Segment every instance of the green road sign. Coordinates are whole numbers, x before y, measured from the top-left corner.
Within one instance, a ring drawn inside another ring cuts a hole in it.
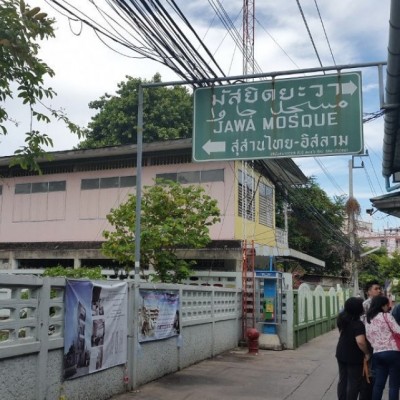
[[[265,158],[317,156],[328,155],[358,154],[363,151],[361,72],[348,73],[247,83],[214,87],[198,88],[194,94],[193,161],[260,159]]]

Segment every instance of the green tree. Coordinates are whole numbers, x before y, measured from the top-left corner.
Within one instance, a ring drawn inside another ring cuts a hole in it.
[[[387,264],[389,259],[386,247],[381,247],[380,249],[358,260],[359,278],[360,286],[363,288],[368,281],[377,280],[383,284],[386,278],[382,268],[382,264]],[[362,251],[367,251],[370,249],[364,247]]]
[[[205,247],[210,241],[209,232],[209,227],[220,220],[220,212],[217,206],[217,201],[206,195],[202,187],[193,185],[184,185],[174,182],[157,180],[155,185],[144,187],[142,202],[141,231],[141,267],[153,265],[156,274],[155,279],[164,282],[179,282],[186,278],[190,275],[190,267],[194,262],[178,259],[175,250],[187,248],[193,249]],[[135,243],[134,239],[136,215],[135,209],[136,201],[136,196],[131,195],[127,202],[112,210],[107,219],[115,229],[103,232],[106,241],[103,245],[103,253],[131,269],[134,265]]]
[[[290,211],[288,220],[289,230],[289,247],[305,253],[322,260],[327,264],[324,270],[311,265],[303,265],[309,273],[337,273],[341,271],[348,254],[347,239],[342,232],[344,222],[346,214],[344,201],[344,197],[335,197],[332,201],[329,197],[311,177],[306,185],[289,190],[287,196],[283,195],[281,191],[277,193],[277,202],[279,206],[284,198],[289,204]],[[279,216],[277,223],[279,227]]]
[[[360,283],[363,287],[368,281],[377,280],[383,284],[387,281],[390,281],[394,279],[400,279],[400,253],[396,251],[389,256],[386,248],[383,247],[377,251],[362,258],[359,262],[359,270],[360,268],[359,279]],[[400,287],[396,287],[393,291],[397,295],[400,291]]]
[[[161,74],[157,74],[149,81],[127,76],[127,80],[119,83],[116,95],[105,94],[99,100],[93,101],[89,104],[89,108],[99,111],[89,124],[86,134],[86,139],[79,144],[79,148],[92,148],[136,143],[137,135],[138,89],[140,83],[161,82]],[[174,86],[173,88],[163,87],[153,87],[144,90],[144,129],[143,138],[144,142],[149,142],[192,137],[192,97],[187,88],[180,86]]]
[[[105,279],[101,271],[101,267],[87,268],[80,268],[76,269],[72,268],[66,268],[58,265],[53,267],[47,268],[44,271],[42,276],[47,277],[62,277],[78,279],[81,278],[87,278],[93,280],[98,280]]]
[[[18,97],[24,106],[29,107],[31,119],[30,130],[26,133],[25,146],[15,151],[15,156],[11,164],[17,164],[26,169],[40,170],[36,160],[40,156],[45,156],[44,146],[53,146],[52,138],[33,128],[34,121],[47,123],[51,122],[51,117],[65,122],[70,130],[78,135],[82,133],[78,126],[72,123],[63,112],[49,108],[41,101],[53,98],[56,94],[52,87],[46,88],[43,83],[46,76],[53,77],[55,72],[42,60],[38,57],[39,45],[37,41],[54,37],[53,19],[47,18],[47,14],[41,11],[39,7],[30,8],[23,0],[3,0],[0,5],[0,134],[4,135],[8,132],[5,123],[12,122],[18,126],[18,122],[13,117],[8,115],[4,104],[7,99]],[[46,111],[41,113],[39,106],[43,106]]]

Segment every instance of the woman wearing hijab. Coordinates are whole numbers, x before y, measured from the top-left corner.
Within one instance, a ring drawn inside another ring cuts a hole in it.
[[[400,334],[400,328],[391,314],[389,313],[390,307],[389,299],[384,296],[379,296],[372,299],[370,307],[367,314],[366,335],[373,348],[373,361],[375,378],[373,387],[372,400],[381,400],[388,376],[389,376],[389,400],[399,400],[400,378],[400,353],[393,335]]]
[[[359,395],[363,376],[363,369],[364,359],[369,359],[369,354],[365,332],[365,326],[359,317],[364,313],[363,302],[361,298],[352,297],[347,299],[344,305],[344,309],[339,315],[337,319],[337,325],[340,335],[336,350],[336,357],[338,362],[339,372],[339,380],[337,390],[338,400],[357,400]]]

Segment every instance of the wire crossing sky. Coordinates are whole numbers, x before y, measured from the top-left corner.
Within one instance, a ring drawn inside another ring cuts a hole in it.
[[[86,126],[95,112],[87,105],[107,93],[114,94],[126,75],[150,80],[159,71],[163,81],[241,75],[243,63],[242,20],[243,0],[184,0],[125,1],[115,0],[35,0],[34,4],[56,19],[56,38],[40,44],[42,58],[55,70],[56,76],[47,83],[59,94],[50,104],[55,108],[64,108],[69,116],[81,126]],[[378,3],[374,0],[329,2],[312,0],[256,2],[255,19],[255,46],[254,53],[256,72],[265,72],[312,68],[320,66],[367,63],[387,60],[389,0]],[[383,132],[383,121],[379,103],[378,72],[372,68],[362,70],[363,90],[364,141],[370,155],[365,160],[364,171],[354,170],[354,194],[360,203],[363,211],[361,217],[379,229],[398,226],[398,219],[379,213],[367,216],[364,210],[371,207],[369,198],[383,193],[384,180],[381,175]],[[303,158],[294,160],[306,175],[316,177],[318,183],[331,197],[348,192],[348,157]],[[23,142],[23,132],[27,131],[28,117],[17,100],[10,104],[19,123],[18,127],[10,124],[8,137],[2,138],[0,149],[3,155],[11,155]],[[54,124],[38,128],[51,136],[56,144],[53,150],[70,149],[77,144],[77,139],[70,135],[61,124]]]

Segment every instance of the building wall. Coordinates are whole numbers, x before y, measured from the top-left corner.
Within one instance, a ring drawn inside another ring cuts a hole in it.
[[[210,235],[213,240],[231,240],[235,239],[234,223],[235,201],[235,174],[233,162],[208,162],[204,163],[197,163],[156,166],[150,166],[143,169],[143,186],[155,184],[153,180],[157,174],[164,173],[179,173],[193,171],[203,171],[224,169],[224,182],[206,182],[201,184],[207,194],[218,201],[218,205],[221,213],[221,221],[210,227]]]
[[[87,179],[101,177],[127,176],[132,173],[128,170],[112,171],[102,171],[22,177],[8,179],[4,179],[3,192],[3,206],[1,215],[0,234],[0,242],[7,242],[88,241],[102,240],[101,231],[109,227],[105,218],[106,212],[123,201],[132,189],[115,189],[81,190],[81,179]],[[21,184],[47,182],[59,182],[66,181],[65,191],[23,194],[15,194],[16,185]]]
[[[393,254],[395,251],[400,252],[400,233],[378,232],[374,232],[374,234],[368,237],[362,237],[361,239],[364,245],[372,248],[379,247],[385,247],[389,254]]]
[[[235,238],[239,240],[246,238],[253,240],[259,244],[273,247],[276,246],[275,211],[275,191],[273,183],[256,171],[247,164],[247,168],[243,163],[237,162],[235,166],[236,175],[235,186]],[[253,181],[247,189],[249,193],[247,202],[243,205],[240,200],[244,196],[239,190],[238,180],[244,180],[243,175],[243,170],[246,170],[246,175]],[[267,208],[262,208],[260,198],[261,185],[268,189],[268,196],[263,197],[268,199],[268,204]],[[247,218],[242,218],[242,215],[245,215],[245,207],[249,210]],[[263,215],[263,220],[260,216]]]
[[[120,169],[78,172],[65,174],[57,174],[37,176],[27,176],[1,179],[2,193],[0,197],[0,242],[28,242],[97,241],[103,240],[102,234],[103,230],[111,228],[106,218],[108,212],[126,200],[128,195],[135,192],[135,188],[131,187],[108,188],[85,190],[80,189],[82,179],[125,177],[135,175],[137,171],[126,168]],[[218,200],[219,207],[221,211],[221,222],[211,227],[210,232],[211,237],[216,240],[231,240],[235,238],[234,225],[234,171],[231,163],[206,163],[202,164],[182,164],[147,167],[143,169],[142,181],[144,186],[152,185],[157,173],[175,173],[191,171],[204,171],[218,169],[224,169],[224,182],[207,182],[202,185],[210,196]],[[65,190],[15,194],[16,185],[27,184],[52,183],[66,181]]]
[[[388,254],[393,254],[395,251],[400,252],[400,228],[386,228],[381,231],[374,231],[371,223],[364,222],[362,223],[359,222],[358,236],[364,246],[371,247],[369,248],[383,247],[387,249]]]

